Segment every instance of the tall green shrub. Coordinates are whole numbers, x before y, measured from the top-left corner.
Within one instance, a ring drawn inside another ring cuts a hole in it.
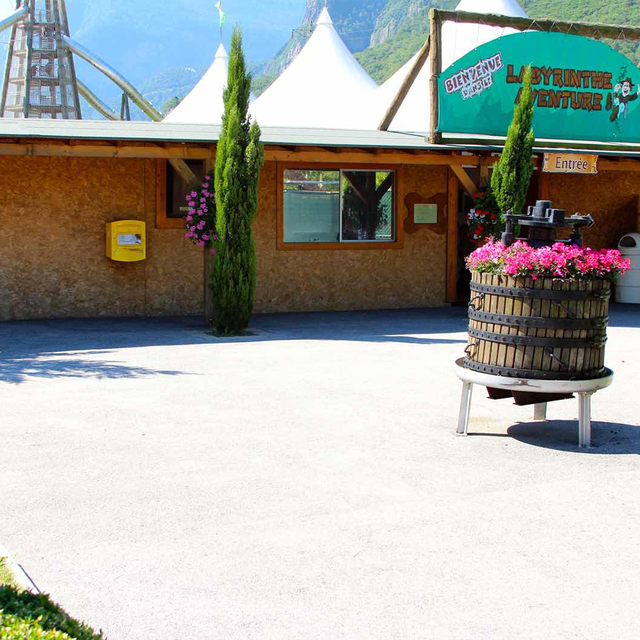
[[[506,142],[499,161],[494,167],[491,182],[491,190],[497,202],[503,216],[509,211],[515,214],[520,214],[524,206],[533,170],[532,157],[532,152],[535,139],[532,124],[534,103],[531,85],[531,71],[529,67],[525,72],[523,88],[520,93],[519,100],[515,107],[512,121],[508,129]]]
[[[260,130],[256,123],[251,124],[248,110],[251,82],[251,76],[246,70],[240,29],[236,27],[233,34],[229,63],[227,86],[223,94],[224,108],[221,131],[217,147],[215,170],[216,227],[218,239],[215,244],[216,253],[210,279],[213,301],[213,324],[216,331],[222,334],[235,334],[247,327],[252,313],[256,280],[255,249],[251,226],[257,207],[260,170],[263,159],[263,150],[260,140]]]

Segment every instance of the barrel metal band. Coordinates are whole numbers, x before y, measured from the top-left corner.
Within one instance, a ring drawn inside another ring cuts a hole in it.
[[[484,364],[475,362],[465,357],[462,364],[467,368],[476,371],[489,374],[515,378],[530,379],[569,380],[582,380],[598,378],[602,376],[605,368],[592,369],[587,371],[576,372],[558,371],[548,371],[530,370],[515,368],[502,367],[495,365]]]
[[[568,338],[546,337],[538,337],[495,333],[476,329],[470,327],[468,330],[469,336],[492,342],[518,346],[562,348],[590,348],[595,349],[603,347],[606,341],[606,336],[600,336],[589,338]]]
[[[473,291],[490,295],[538,299],[588,300],[604,300],[610,297],[610,289],[573,291],[507,287],[482,284],[472,281],[469,288]]]
[[[469,313],[469,318],[476,321],[515,327],[527,327],[549,329],[563,329],[567,330],[574,329],[597,329],[606,327],[608,323],[608,316],[592,318],[557,318],[531,317],[515,315],[494,314],[476,310],[470,308]]]

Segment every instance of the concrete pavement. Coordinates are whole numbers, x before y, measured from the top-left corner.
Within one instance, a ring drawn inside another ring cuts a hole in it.
[[[0,537],[36,583],[74,615],[103,630],[110,640],[380,639],[491,640],[534,639],[635,640],[639,626],[640,524],[640,309],[628,305],[613,307],[606,362],[617,373],[612,387],[593,396],[593,449],[584,453],[577,448],[577,401],[549,404],[549,423],[531,423],[532,408],[488,400],[476,389],[469,438],[454,437],[460,390],[452,365],[464,349],[466,322],[463,309],[255,316],[250,337],[218,340],[205,334],[197,319],[72,320],[0,323]]]

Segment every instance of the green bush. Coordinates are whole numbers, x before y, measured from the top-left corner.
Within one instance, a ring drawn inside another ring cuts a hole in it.
[[[97,633],[87,625],[72,618],[60,607],[51,601],[46,594],[35,594],[25,591],[21,591],[11,586],[0,586],[0,639],[5,640],[104,640],[103,633]]]

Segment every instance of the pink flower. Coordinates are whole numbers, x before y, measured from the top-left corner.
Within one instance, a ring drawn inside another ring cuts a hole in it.
[[[205,242],[201,240],[200,240],[197,242],[197,246],[203,247],[205,246]]]
[[[209,235],[205,233],[206,234],[202,234],[201,238],[203,239],[201,240],[208,241],[210,239]]]
[[[211,176],[209,175],[205,175],[205,180],[209,181],[211,180]]]
[[[216,254],[216,250],[215,249],[211,249],[210,252],[211,255],[215,255]]]

